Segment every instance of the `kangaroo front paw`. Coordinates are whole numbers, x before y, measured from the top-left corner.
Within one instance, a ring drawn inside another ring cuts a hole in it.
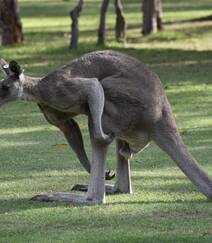
[[[111,176],[111,171],[109,170],[105,172],[105,180],[111,180],[115,177],[115,173],[114,172]]]

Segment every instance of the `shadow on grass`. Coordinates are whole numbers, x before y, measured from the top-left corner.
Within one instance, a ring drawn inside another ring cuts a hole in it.
[[[70,203],[71,202],[37,202],[33,201],[29,198],[18,198],[16,199],[10,199],[4,200],[0,199],[0,214],[8,213],[13,212],[18,212],[26,210],[30,210],[44,208],[53,208],[64,207],[69,207]],[[132,197],[134,196],[126,195],[131,199],[124,201],[117,201],[110,203],[108,203],[104,206],[111,205],[122,205],[120,204],[127,205],[136,205],[140,204],[141,206],[145,204],[149,205],[153,204],[155,205],[160,204],[179,205],[181,204],[185,206],[187,205],[198,204],[198,203],[205,204],[211,203],[212,202],[208,200],[203,198],[201,199],[179,199],[173,199],[167,200],[167,198],[163,200],[156,200],[158,199],[152,200],[153,199],[147,200],[139,200],[133,201]],[[86,206],[87,207],[89,205],[77,204],[77,203],[73,205],[77,207],[82,207]]]
[[[130,48],[126,49],[117,47],[112,49],[129,54],[141,60],[149,66],[159,75],[161,79],[164,84],[175,84],[179,85],[183,83],[188,82],[196,84],[211,84],[211,75],[212,55],[212,51],[198,51],[174,49],[136,49]],[[59,48],[48,48],[44,51],[37,51],[36,54],[32,53],[23,58],[16,59],[24,66],[25,63],[27,63],[26,73],[33,74],[42,73],[42,75],[59,68],[60,66],[85,53],[99,49],[93,44],[81,43],[78,50],[68,50],[68,47],[64,46],[60,46]]]
[[[194,0],[192,6],[188,1],[187,4],[184,0],[184,2],[180,1],[172,3],[165,1],[163,5],[164,5],[163,7],[164,11],[170,12],[174,12],[187,11],[185,12],[194,11],[201,11],[208,10],[212,9],[212,5],[210,1],[208,1],[208,4],[201,2],[197,0]]]
[[[69,12],[74,5],[74,4],[69,2],[67,3],[64,2],[58,3],[51,1],[43,1],[38,3],[36,2],[21,2],[20,6],[21,8],[21,13],[22,17],[27,18],[27,17],[31,18],[34,17],[40,19],[38,18],[47,17],[68,17],[69,13]]]
[[[156,204],[160,205],[160,204],[165,206],[166,205],[170,205],[174,206],[175,205],[179,205],[188,206],[193,204],[194,205],[199,203],[207,205],[211,205],[211,201],[210,200],[206,198],[198,199],[181,199],[179,195],[179,199],[174,199],[167,200],[167,198],[163,200],[138,200],[134,201],[131,199],[124,201],[118,201],[110,203],[107,204],[116,205],[138,205],[138,204],[142,206],[143,205],[149,205],[153,204],[158,205]],[[209,217],[208,214],[207,216]]]
[[[48,16],[49,17],[61,17],[68,16],[69,12],[73,8],[74,4],[73,1],[62,2],[47,1],[43,1],[39,3],[33,2],[27,2],[23,1],[21,4],[21,9],[22,17],[35,17],[39,18]],[[202,3],[196,0],[191,3],[187,2],[163,2],[163,12],[174,12],[187,11],[185,12],[194,11],[201,11],[208,10],[212,9],[212,4],[208,1],[208,5],[204,2]],[[84,14],[87,16],[92,16],[98,18],[100,4],[98,0],[92,0],[91,2],[86,3],[86,8],[84,9],[82,14]],[[126,13],[137,13],[140,8],[139,1],[131,0],[129,4],[128,0],[123,2],[124,9]],[[113,10],[111,7],[111,11]]]
[[[15,199],[11,199],[5,200],[0,199],[0,213],[5,213],[16,212],[31,209],[45,208],[48,207],[48,208],[52,207],[52,208],[64,205],[68,206],[67,205],[67,201],[66,203],[62,202],[58,203],[52,202],[37,202],[33,201],[29,198],[19,198]]]

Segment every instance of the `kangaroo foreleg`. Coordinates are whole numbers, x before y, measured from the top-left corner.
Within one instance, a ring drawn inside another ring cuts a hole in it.
[[[85,151],[82,135],[80,129],[78,125],[73,119],[69,119],[64,123],[60,124],[59,127],[63,133],[67,140],[69,144],[77,156],[80,162],[89,174],[90,172],[90,162]],[[106,171],[105,174],[105,178],[106,180],[110,180],[114,178],[115,175],[113,173],[111,176],[110,171]],[[75,185],[74,187],[76,191],[77,189],[77,185]]]
[[[77,156],[81,164],[86,170],[89,174],[90,172],[90,162],[85,151],[82,135],[79,127],[77,123],[72,119],[68,119],[65,123],[60,124],[59,127],[63,133],[68,142],[70,146]]]
[[[86,170],[86,171],[90,173],[90,163],[86,154],[82,137],[80,129],[78,125],[73,119],[69,118],[66,117],[66,115],[51,108],[42,104],[38,104],[38,105],[40,109],[43,113],[47,121],[51,124],[57,127],[62,131],[68,142],[70,146],[73,150],[77,156],[79,160],[82,165]]]
[[[62,131],[70,146],[75,153],[83,167],[85,168],[88,173],[90,173],[90,162],[87,156],[84,146],[82,135],[79,127],[77,123],[71,118],[67,118],[67,115],[58,111],[54,110],[54,109],[42,104],[38,104],[39,107],[43,113],[47,121],[53,125],[57,127]],[[110,175],[109,171],[105,171],[105,179],[107,180],[111,180],[114,176],[115,175]]]

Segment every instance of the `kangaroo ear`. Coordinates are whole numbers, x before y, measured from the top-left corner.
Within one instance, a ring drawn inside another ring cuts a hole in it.
[[[9,68],[9,64],[3,59],[0,59],[0,67],[8,76],[11,72]]]
[[[11,71],[17,75],[18,76],[22,74],[23,72],[23,71],[19,65],[16,61],[12,60],[9,64],[9,67],[10,71]]]

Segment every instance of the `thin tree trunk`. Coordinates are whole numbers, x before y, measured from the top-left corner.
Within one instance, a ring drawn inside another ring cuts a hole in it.
[[[73,49],[77,48],[78,44],[79,34],[79,22],[78,20],[80,16],[80,14],[82,10],[84,2],[84,0],[79,0],[79,2],[75,7],[74,9],[70,11],[70,16],[72,21],[71,28],[71,33],[70,48]]]
[[[1,41],[2,45],[8,45],[22,42],[24,38],[23,36],[21,19],[20,18],[20,13],[19,9],[18,2],[17,0],[0,0],[0,21],[1,37]]]
[[[156,12],[157,18],[156,16],[157,20],[157,28],[159,31],[163,29],[162,14],[162,0],[157,0],[156,3]]]
[[[162,29],[162,17],[161,19],[162,11],[162,7],[161,0],[143,0],[143,31],[142,31],[144,35],[145,35],[157,32],[157,31]]]
[[[105,29],[106,17],[106,13],[108,8],[109,2],[109,0],[103,0],[100,12],[100,21],[98,31],[98,39],[97,44],[100,45],[104,45],[105,43]]]
[[[126,22],[123,12],[123,8],[121,2],[121,0],[115,0],[114,5],[115,5],[116,19],[115,29],[116,39],[119,43],[123,37],[124,42],[126,39]]]

